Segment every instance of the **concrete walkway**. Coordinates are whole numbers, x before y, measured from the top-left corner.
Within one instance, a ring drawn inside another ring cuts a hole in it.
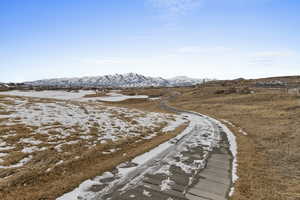
[[[189,188],[186,194],[187,199],[192,200],[224,200],[228,199],[228,195],[232,184],[231,181],[231,169],[232,157],[228,150],[228,144],[223,139],[219,149],[216,149],[211,155],[207,162],[206,166],[199,174],[198,180],[196,182],[191,188]]]
[[[140,167],[135,170],[122,182],[115,182],[113,177],[108,179],[108,183],[117,183],[112,185],[105,192],[100,192],[93,200],[224,200],[228,199],[228,195],[232,184],[231,179],[231,171],[232,159],[226,134],[222,128],[214,121],[200,114],[182,111],[169,107],[165,104],[161,104],[164,108],[170,110],[190,116],[197,121],[191,126],[193,127],[189,133],[179,140],[170,140],[174,145],[152,160],[145,165]],[[127,165],[131,166],[132,162]]]
[[[135,184],[131,184],[127,189],[116,190],[112,193],[99,199],[122,200],[224,200],[228,199],[228,195],[231,185],[231,163],[232,158],[228,149],[228,145],[225,133],[223,132],[221,128],[216,126],[213,130],[220,134],[222,139],[219,144],[219,146],[209,153],[205,167],[200,167],[188,173],[180,167],[173,165],[169,168],[169,174],[158,173],[164,168],[165,161],[171,159],[176,159],[176,154],[171,153],[162,160],[157,160],[155,170],[150,170],[143,175],[140,180],[135,181],[134,179],[130,180]],[[198,146],[189,148],[183,153],[186,159],[189,163],[193,163],[202,158],[203,158],[203,150],[201,146]],[[165,180],[170,180],[170,184],[162,191],[162,182]],[[199,134],[200,129],[195,129],[190,135]]]
[[[190,186],[185,194],[185,197],[190,200],[227,200],[229,195],[230,189],[232,185],[232,160],[232,156],[229,150],[229,145],[227,137],[225,132],[220,127],[213,123],[214,129],[219,132],[222,138],[219,148],[215,149],[210,155],[207,161],[206,167],[200,171],[197,178],[194,182],[192,186]],[[186,111],[179,110],[175,108],[168,106],[166,100],[161,101],[161,107],[169,111],[181,113]]]

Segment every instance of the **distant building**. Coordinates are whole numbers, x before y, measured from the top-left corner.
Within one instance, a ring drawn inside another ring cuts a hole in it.
[[[280,88],[285,87],[288,85],[286,82],[275,80],[271,81],[265,82],[256,82],[256,86],[259,87],[282,87]]]
[[[287,89],[287,93],[293,95],[300,95],[300,87],[298,88],[289,88]]]
[[[10,88],[7,84],[1,83],[0,84],[0,91],[6,91],[10,89]]]

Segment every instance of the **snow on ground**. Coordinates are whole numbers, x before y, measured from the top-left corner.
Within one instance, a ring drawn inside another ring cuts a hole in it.
[[[146,112],[134,109],[121,108],[81,102],[75,103],[62,101],[39,99],[32,100],[25,98],[0,97],[1,110],[7,117],[0,120],[0,151],[1,159],[5,160],[9,155],[12,150],[21,152],[25,154],[32,155],[36,152],[45,151],[49,149],[54,149],[59,153],[63,152],[67,146],[78,145],[88,149],[92,148],[96,145],[105,144],[110,141],[114,142],[123,139],[134,137],[141,139],[150,139],[156,136],[160,132],[168,132],[174,130],[187,121],[182,116],[169,114]],[[22,166],[28,162],[22,162],[22,165],[2,166],[0,162],[0,167],[17,167]],[[119,149],[109,149],[106,154],[112,154]],[[27,130],[26,134],[21,129]],[[17,137],[17,141],[12,139]]]
[[[83,96],[91,94],[94,94],[94,91],[90,90],[80,90],[77,92],[68,92],[60,90],[52,90],[46,91],[48,90],[42,91],[28,91],[10,90],[12,91],[8,91],[0,92],[0,94],[6,95],[21,96],[28,97],[47,98],[51,98],[65,100],[74,100],[83,98]]]
[[[109,93],[105,94],[108,96],[98,97],[89,97],[87,98],[83,96],[88,95],[95,94],[95,91],[91,90],[85,90],[73,91],[69,92],[60,90],[56,90],[34,91],[25,91],[11,90],[13,91],[8,91],[0,92],[0,94],[6,95],[19,96],[29,97],[46,98],[65,100],[80,101],[80,102],[95,101],[117,102],[129,99],[133,99],[148,98],[148,96],[144,95],[135,95],[129,96],[117,93],[117,91],[113,91]]]
[[[207,118],[212,120],[217,124],[223,129],[227,136],[228,142],[229,140],[230,150],[233,157],[232,164],[232,183],[234,184],[238,179],[239,178],[237,174],[237,169],[238,165],[237,160],[237,147],[236,136],[223,124],[217,120],[210,117],[206,116]],[[229,196],[232,196],[234,192],[234,187],[233,185],[229,193]],[[224,122],[234,127],[236,127],[235,125],[228,121],[224,120],[221,120]]]
[[[140,168],[147,168],[147,172],[154,170],[153,174],[160,174],[171,175],[169,170],[171,165],[180,167],[184,171],[191,172],[191,171],[205,166],[205,161],[207,158],[208,152],[213,150],[213,148],[217,146],[220,136],[214,132],[211,124],[207,122],[201,117],[190,114],[182,114],[182,116],[190,121],[189,125],[183,132],[173,139],[164,143],[153,149],[137,157],[130,161],[133,166],[123,163],[116,167],[117,171],[115,174],[111,174],[113,178],[108,184],[97,180],[103,179],[107,172],[100,176],[94,178],[94,179],[85,181],[72,191],[56,199],[59,200],[63,200],[82,199],[87,200],[94,199],[95,197],[99,198],[112,188],[116,184],[124,182],[132,173]],[[185,164],[183,153],[189,148],[198,147],[202,145],[204,143],[204,155],[203,160],[199,160],[189,165]],[[170,154],[163,162],[164,164],[158,169],[152,166],[151,167],[147,166],[148,163],[158,158],[164,154]],[[173,182],[169,177],[161,181],[161,190],[168,190],[173,183]],[[103,185],[103,189],[96,193],[88,189],[93,187],[93,185],[99,185],[99,184]],[[179,144],[177,143],[186,136],[190,136],[185,143]],[[179,160],[173,159],[175,151],[178,151]],[[146,196],[151,195],[146,191],[142,193]],[[130,184],[134,184],[136,180],[132,180]],[[171,149],[177,145],[176,150]],[[140,180],[140,178],[138,177],[134,179]],[[122,191],[126,189],[126,185],[122,190]]]
[[[249,134],[242,129],[240,129],[239,132],[246,136]]]
[[[236,127],[233,123],[227,120],[223,119],[221,121],[233,127]]]
[[[21,160],[17,163],[9,166],[1,166],[0,164],[0,169],[5,169],[14,168],[21,167],[28,163],[32,158],[31,154],[29,157],[26,157]]]
[[[146,99],[149,97],[145,95],[131,95],[131,96],[115,93],[117,92],[112,92],[107,94],[109,96],[100,97],[96,97],[92,99],[97,100],[109,102],[116,102],[123,101],[129,99]]]
[[[238,178],[239,178],[237,174],[237,165],[238,167],[237,160],[237,144],[235,135],[229,130],[226,126],[219,122],[219,125],[222,127],[226,134],[230,145],[230,150],[232,154],[233,158],[232,165],[232,182],[235,183]]]
[[[162,192],[163,191],[170,190],[171,189],[171,185],[175,184],[174,183],[172,180],[171,181],[169,177],[167,178],[166,179],[162,181],[160,187]]]
[[[227,124],[233,127],[238,127],[232,123],[228,121],[223,119],[224,120],[220,120]],[[240,133],[246,136],[249,134],[246,132],[241,128],[239,128],[239,133]]]

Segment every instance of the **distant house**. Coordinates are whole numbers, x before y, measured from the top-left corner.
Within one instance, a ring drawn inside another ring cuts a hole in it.
[[[287,89],[287,93],[293,95],[300,95],[300,87],[298,88],[289,88]]]
[[[9,86],[7,84],[1,83],[0,84],[0,91],[5,91],[9,90]]]
[[[283,88],[281,87],[286,87],[288,84],[285,82],[277,80],[272,80],[274,81],[260,82],[256,82],[256,86],[259,87],[270,87],[268,88],[278,87]]]

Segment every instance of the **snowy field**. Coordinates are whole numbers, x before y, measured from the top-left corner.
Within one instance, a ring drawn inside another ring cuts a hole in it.
[[[166,133],[174,130],[187,121],[183,116],[159,113],[147,112],[131,109],[104,106],[100,104],[81,102],[73,102],[50,99],[43,99],[23,97],[0,97],[0,169],[9,169],[22,167],[28,165],[34,165],[36,156],[49,151],[57,153],[55,162],[48,166],[47,172],[51,170],[56,166],[60,165],[69,160],[79,158],[78,152],[84,152],[99,145],[112,144],[121,140],[125,140],[129,138],[136,138],[136,142],[151,139],[160,133]],[[51,95],[44,92],[39,93],[35,93],[35,97],[40,97],[36,94],[46,94],[42,97],[54,97],[60,99],[72,99],[80,98],[78,93],[64,95],[59,92],[55,91]],[[121,149],[108,148],[102,154],[111,154]],[[9,93],[15,95],[19,93]],[[2,174],[2,178],[6,178]]]
[[[101,199],[101,197],[105,196],[106,192],[110,191],[115,185],[130,181],[128,184],[126,184],[119,190],[124,192],[127,188],[137,184],[143,177],[145,173],[155,175],[167,178],[161,180],[160,189],[162,191],[169,190],[173,183],[171,169],[175,167],[182,172],[182,180],[185,173],[187,178],[189,178],[188,174],[193,174],[202,168],[204,168],[208,154],[217,146],[220,139],[220,135],[215,133],[211,123],[207,119],[191,114],[182,114],[182,116],[188,118],[190,122],[189,126],[180,134],[171,140],[162,144],[148,152],[133,159],[129,162],[134,166],[131,166],[127,163],[123,163],[116,167],[116,171],[112,172],[106,172],[101,175],[89,180],[85,181],[72,191],[56,199],[59,200],[67,200],[80,199],[84,200]],[[189,163],[187,154],[198,149],[199,152],[199,159]],[[133,179],[129,178],[131,174],[144,168],[146,172],[141,172],[141,174]],[[96,186],[94,185],[99,185],[103,186],[102,190],[95,192],[90,189]],[[153,159],[162,161],[158,165],[150,163]],[[151,192],[147,193],[143,192],[143,196],[151,195]],[[183,137],[188,136],[185,140],[178,143]],[[109,183],[105,182],[106,179],[112,180]],[[199,149],[202,149],[201,154]],[[193,182],[190,179],[190,184]]]
[[[87,95],[91,95],[96,93],[92,90],[86,90],[72,91],[70,92],[58,90],[40,91],[24,91],[12,90],[14,91],[10,91],[0,92],[0,94],[6,95],[19,96],[29,97],[48,98],[64,100],[81,101],[79,102],[97,101],[116,102],[125,100],[130,99],[144,99],[149,97],[145,95],[136,95],[130,96],[124,95],[117,93],[119,91],[113,91],[109,93],[105,94],[108,96],[99,97],[95,97],[87,98],[83,96]]]

